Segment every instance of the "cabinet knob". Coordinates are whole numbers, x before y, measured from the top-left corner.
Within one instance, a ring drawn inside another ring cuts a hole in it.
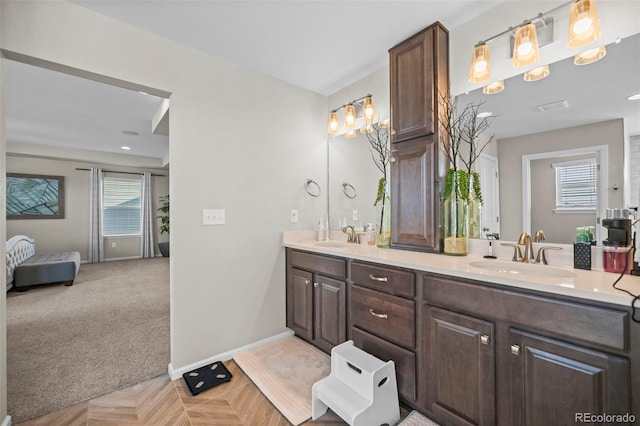
[[[311,282],[307,279],[305,279],[305,285],[309,285],[310,283]]]
[[[486,335],[481,335],[480,340],[482,345],[488,345],[490,340],[489,335],[488,335],[484,334]]]
[[[375,276],[372,274],[370,274],[369,277],[372,280],[380,282],[387,282],[388,280],[388,278],[386,277],[381,277]]]
[[[315,282],[314,283],[314,288],[318,288],[319,287],[319,283]]]
[[[370,308],[369,310],[370,314],[374,316],[379,318],[386,319],[388,318],[388,315],[386,314],[381,314],[377,313],[372,309]]]
[[[516,356],[520,354],[520,346],[516,344],[512,344],[511,347],[511,353]]]

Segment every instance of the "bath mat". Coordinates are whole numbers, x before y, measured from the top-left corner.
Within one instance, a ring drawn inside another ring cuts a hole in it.
[[[291,336],[236,355],[234,360],[278,410],[295,426],[300,424],[310,418],[312,413],[311,408],[312,384],[330,374],[330,356],[298,338]]]
[[[183,374],[183,377],[192,395],[196,395],[204,391],[231,380],[232,376],[231,374],[222,362],[216,362]]]
[[[401,422],[397,426],[440,426],[439,424],[432,420],[424,416],[419,412],[414,410]]]

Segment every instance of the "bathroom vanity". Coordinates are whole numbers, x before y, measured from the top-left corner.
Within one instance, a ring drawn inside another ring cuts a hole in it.
[[[357,346],[386,361],[395,361],[399,395],[404,403],[425,413],[444,425],[515,425],[574,424],[576,413],[620,415],[631,413],[640,418],[640,324],[632,322],[631,297],[610,287],[618,275],[597,271],[585,271],[539,265],[514,265],[513,269],[493,268],[478,256],[455,257],[336,242],[320,243],[292,238],[285,233],[287,280],[287,324],[300,337],[328,352],[332,346],[350,338]],[[640,294],[640,278],[626,275],[619,286]],[[496,265],[510,265],[501,258]]]

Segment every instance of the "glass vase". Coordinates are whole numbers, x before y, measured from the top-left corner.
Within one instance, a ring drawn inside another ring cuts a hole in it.
[[[391,201],[387,185],[385,185],[384,194],[381,200],[376,204],[377,214],[377,221],[376,226],[377,228],[375,236],[376,246],[382,248],[389,248],[391,240]]]
[[[456,174],[453,175],[452,188],[450,193],[443,201],[443,231],[444,253],[448,255],[454,255],[463,256],[468,254],[468,247],[469,209],[469,205],[467,197],[463,197],[458,186]]]
[[[481,202],[475,198],[473,191],[470,191],[468,205],[469,219],[468,238],[473,238],[477,239],[482,238],[481,229]]]

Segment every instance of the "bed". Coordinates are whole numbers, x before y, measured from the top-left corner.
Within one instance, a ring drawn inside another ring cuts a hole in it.
[[[7,292],[12,287],[23,289],[30,286],[50,283],[65,282],[67,286],[72,285],[80,266],[80,252],[63,252],[48,254],[35,254],[35,241],[27,236],[23,235],[18,235],[9,239],[6,243]]]

